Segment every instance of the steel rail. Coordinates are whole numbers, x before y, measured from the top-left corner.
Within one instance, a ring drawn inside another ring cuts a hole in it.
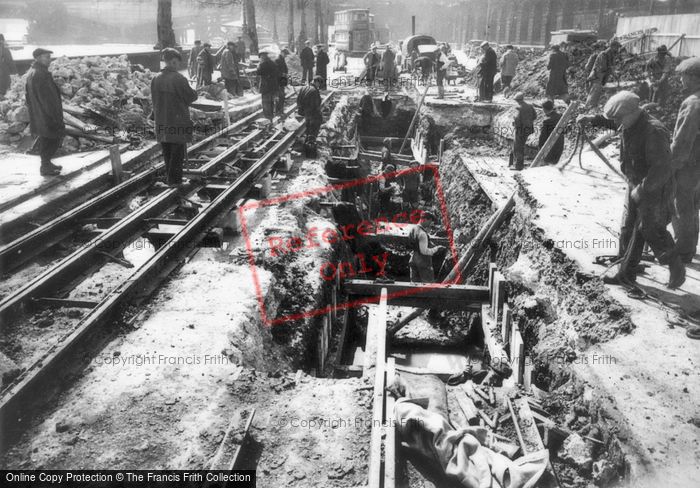
[[[66,361],[75,358],[82,339],[116,316],[127,305],[132,305],[149,295],[159,282],[170,274],[179,264],[181,259],[192,251],[193,243],[197,243],[216,222],[221,215],[235,207],[237,202],[248,193],[257,179],[270,171],[280,156],[290,148],[296,139],[305,129],[305,121],[296,130],[288,133],[281,139],[221,193],[206,207],[173,236],[153,255],[121,284],[100,301],[98,305],[85,316],[74,330],[50,348],[49,352],[29,367],[8,387],[0,393],[0,420],[4,429],[17,424],[18,416],[24,414],[23,405],[31,400],[47,401],[45,397],[38,398],[31,395],[32,388],[48,378],[51,372]],[[323,106],[331,99],[336,91],[331,91],[322,101]]]

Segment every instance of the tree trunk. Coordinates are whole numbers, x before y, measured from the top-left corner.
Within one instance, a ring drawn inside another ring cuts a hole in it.
[[[257,29],[256,16],[255,5],[254,0],[245,0],[246,15],[246,19],[248,24],[248,36],[250,39],[250,50],[251,54],[258,54],[258,42]]]
[[[273,40],[275,43],[279,43],[279,37],[277,27],[277,8],[273,8],[272,17],[273,28],[272,35]]]
[[[295,50],[295,44],[294,25],[293,21],[294,21],[294,0],[288,0],[288,21],[287,25],[288,37],[288,47],[293,53]]]
[[[158,0],[157,19],[157,42],[154,48],[161,50],[170,47],[176,47],[176,42],[172,24],[172,0]]]
[[[320,30],[321,32],[321,0],[315,0],[314,3],[314,43],[318,45],[321,41]]]
[[[306,0],[299,0],[298,7],[300,11],[300,30],[298,38],[298,53],[303,49],[305,41],[307,40],[306,15]]]

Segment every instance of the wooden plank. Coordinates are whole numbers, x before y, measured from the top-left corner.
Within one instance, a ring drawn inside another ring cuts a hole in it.
[[[121,158],[121,149],[119,145],[113,145],[109,148],[111,167],[112,165],[112,171],[113,181],[115,185],[119,185],[123,180],[123,170]]]
[[[523,370],[523,386],[526,391],[530,391],[532,383],[532,376],[534,368],[534,365],[531,358],[527,355],[525,358]]]
[[[82,300],[64,299],[44,297],[32,300],[39,305],[51,306],[56,307],[79,308],[93,308],[98,305],[99,302]]]
[[[473,426],[478,425],[479,413],[478,409],[471,398],[469,398],[464,389],[464,385],[459,385],[462,386],[454,390],[457,402],[465,417],[468,424]]]
[[[522,397],[517,399],[513,400],[512,404],[517,413],[514,417],[514,423],[522,434],[524,445],[523,450],[523,454],[527,454],[546,449],[537,427],[535,420],[526,397]],[[553,467],[548,458],[547,467],[542,479],[539,483],[539,486],[548,487],[559,486],[560,484]]]
[[[421,299],[425,301],[458,301],[479,306],[488,302],[488,292],[487,287],[471,285],[445,285],[438,283],[427,284],[423,283],[402,282],[384,283],[379,283],[369,280],[352,279],[343,281],[344,291],[350,295],[357,295],[368,297],[378,298],[382,289],[387,289],[389,303],[393,304],[399,298]],[[358,297],[350,297],[354,299]]]
[[[369,463],[369,488],[381,488],[382,430],[385,384],[387,303],[387,291],[383,288],[380,298],[380,303],[375,307],[371,307],[368,322],[368,334],[366,352],[370,351],[369,358],[364,365],[375,365],[374,377],[373,406]],[[369,342],[374,342],[374,347],[370,348]]]
[[[501,336],[505,346],[510,343],[511,332],[512,322],[512,313],[510,308],[508,304],[504,304],[502,320],[501,331]]]
[[[505,289],[506,281],[503,275],[497,270],[494,274],[494,281],[492,299],[491,307],[494,321],[498,321],[499,317],[503,304],[505,300]]]
[[[545,158],[555,144],[559,137],[563,135],[566,125],[575,114],[579,105],[579,101],[572,101],[568,106],[559,121],[543,146],[539,151],[529,167],[533,168],[539,166],[544,162]]]
[[[481,318],[482,328],[484,335],[484,340],[491,357],[491,368],[506,377],[510,376],[512,369],[508,355],[506,354],[497,324],[492,318],[491,310],[489,305],[482,305]]]
[[[385,414],[386,420],[385,424],[386,428],[384,457],[385,461],[384,472],[384,484],[383,488],[394,488],[396,481],[396,427],[394,419],[394,410],[395,400],[392,395],[385,394],[386,400]],[[393,382],[395,375],[395,358],[389,357],[386,364],[386,382],[388,387]]]
[[[517,326],[513,328],[510,344],[510,360],[513,366],[513,378],[518,385],[522,384],[524,368],[524,343],[519,329]]]

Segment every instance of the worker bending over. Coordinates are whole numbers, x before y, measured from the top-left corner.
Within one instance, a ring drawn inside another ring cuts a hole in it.
[[[645,242],[649,244],[659,262],[670,267],[668,287],[673,289],[681,286],[685,280],[685,267],[680,258],[673,240],[666,228],[671,219],[671,208],[673,196],[673,172],[669,134],[662,123],[642,110],[639,105],[639,96],[628,91],[622,91],[610,98],[604,108],[604,116],[580,115],[576,121],[582,126],[589,123],[595,126],[621,130],[621,147],[620,152],[621,170],[628,182],[620,236],[619,257],[621,258],[619,271],[613,279],[607,281],[619,284],[631,284],[635,281]]]
[[[689,95],[680,106],[671,144],[671,150],[674,166],[678,169],[675,176],[676,184],[675,209],[676,213],[673,220],[673,225],[676,242],[676,247],[682,260],[687,263],[691,262],[695,254],[698,241],[699,225],[698,210],[700,206],[700,200],[697,195],[700,190],[700,58],[696,57],[685,60],[678,65],[677,70],[680,74],[684,89]]]
[[[310,85],[305,86],[300,89],[297,98],[298,115],[304,116],[306,123],[306,134],[304,148],[307,156],[311,156],[315,154],[316,146],[316,139],[318,135],[322,121],[320,89],[323,83],[323,79],[317,75]]]
[[[668,81],[669,73],[671,69],[671,63],[668,55],[668,51],[666,45],[662,45],[657,48],[657,52],[656,56],[650,59],[646,64],[647,82],[650,92],[649,97],[650,101],[657,103],[661,105],[665,104],[670,86]]]
[[[430,246],[430,238],[428,233],[424,226],[425,219],[432,220],[436,219],[430,212],[423,212],[423,219],[420,224],[410,224],[409,240],[411,249],[411,254],[409,262],[411,282],[417,282],[430,283],[435,281],[433,266],[432,261],[432,256],[441,251],[445,250],[445,247],[440,245],[433,247]]]
[[[615,59],[620,48],[620,44],[617,40],[613,40],[608,48],[597,55],[593,67],[588,76],[587,80],[590,84],[589,92],[586,104],[587,107],[597,107],[601,95],[603,90],[603,86],[614,73]]]

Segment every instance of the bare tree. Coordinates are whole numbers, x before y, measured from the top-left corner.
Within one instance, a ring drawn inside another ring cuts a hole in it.
[[[250,51],[253,55],[258,53],[258,43],[257,26],[255,6],[254,0],[245,0],[245,8],[246,18],[248,26],[247,30],[247,34],[250,40]]]
[[[290,50],[294,51],[295,42],[294,27],[294,0],[288,0],[288,25],[287,29],[288,33],[288,46]]]
[[[321,42],[320,35],[322,21],[321,18],[321,0],[314,0],[314,43],[317,44]]]
[[[298,38],[298,50],[299,52],[303,49],[305,41],[307,40],[306,13],[306,8],[307,0],[298,0],[298,8],[300,11],[300,30]]]
[[[170,47],[175,47],[176,43],[172,20],[172,0],[158,0],[157,17],[157,43],[153,48],[161,50]]]

